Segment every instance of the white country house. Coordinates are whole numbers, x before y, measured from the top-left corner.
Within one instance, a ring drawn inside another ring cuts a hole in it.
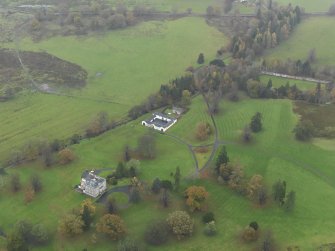
[[[85,171],[82,175],[81,179],[81,183],[78,188],[84,193],[95,198],[102,194],[106,191],[107,187],[106,184],[106,179],[103,178],[98,176],[93,172],[95,171]]]

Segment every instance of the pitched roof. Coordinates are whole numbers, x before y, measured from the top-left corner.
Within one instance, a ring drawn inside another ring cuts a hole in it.
[[[95,175],[94,171],[88,171],[86,170],[82,175],[82,179],[85,179],[86,181],[86,185],[94,188],[99,186],[101,183],[105,182],[105,179],[96,175]]]
[[[168,127],[176,121],[176,119],[170,117],[165,114],[157,112],[153,113],[153,115],[154,116],[149,119],[144,121],[148,124],[155,125],[155,126],[164,128]],[[166,119],[167,120],[163,120],[159,118],[157,118],[158,116]]]

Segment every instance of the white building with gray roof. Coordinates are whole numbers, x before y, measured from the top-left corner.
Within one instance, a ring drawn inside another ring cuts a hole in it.
[[[106,191],[107,187],[106,183],[106,179],[98,176],[93,172],[95,171],[85,171],[82,175],[81,179],[81,183],[79,187],[78,188],[84,193],[95,198],[102,194]]]

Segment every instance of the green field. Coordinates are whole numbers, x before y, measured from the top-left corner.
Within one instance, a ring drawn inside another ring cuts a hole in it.
[[[305,81],[299,80],[289,79],[280,77],[264,75],[261,75],[260,80],[262,83],[266,85],[271,78],[272,82],[272,86],[275,88],[279,88],[281,86],[285,86],[288,82],[290,85],[291,86],[295,84],[300,90],[304,91],[311,90],[315,89],[317,83]]]
[[[201,214],[194,214],[196,225],[194,237],[181,242],[170,241],[167,245],[157,248],[152,247],[148,250],[212,250],[249,250],[260,245],[260,242],[249,245],[241,243],[238,235],[249,222],[255,220],[260,224],[262,233],[271,230],[278,246],[282,250],[291,245],[297,245],[303,250],[312,250],[321,244],[333,242],[333,233],[335,226],[332,220],[335,216],[332,202],[335,198],[335,177],[332,165],[335,160],[335,156],[328,151],[309,143],[299,143],[293,138],[292,130],[298,118],[293,113],[291,100],[260,100],[246,99],[237,103],[223,102],[220,114],[215,117],[219,130],[221,139],[228,142],[227,149],[232,161],[239,162],[245,166],[245,171],[248,176],[258,173],[264,176],[266,183],[270,191],[272,182],[278,179],[286,179],[289,190],[293,189],[297,195],[296,208],[292,214],[287,214],[273,204],[260,210],[246,199],[219,185],[214,181],[188,181],[184,179],[194,172],[194,162],[186,146],[165,135],[156,133],[158,151],[156,160],[141,161],[141,179],[149,182],[156,177],[169,178],[176,166],[180,166],[184,182],[184,187],[193,183],[205,185],[210,193],[209,207],[215,214],[217,219],[218,235],[210,240],[202,234],[203,226],[200,222]],[[138,135],[145,133],[148,129],[140,125],[140,119],[93,139],[84,141],[73,148],[79,158],[73,163],[65,167],[56,166],[49,170],[42,170],[38,163],[19,168],[23,180],[27,180],[30,173],[38,171],[44,184],[50,184],[30,205],[24,205],[22,193],[14,195],[3,192],[0,201],[2,208],[12,208],[0,211],[3,229],[9,229],[13,218],[20,219],[28,218],[35,222],[44,221],[52,230],[56,227],[59,217],[72,208],[79,205],[84,196],[73,192],[72,187],[79,182],[81,172],[86,169],[95,168],[115,167],[121,158],[122,150],[125,145],[135,148]],[[167,213],[177,208],[183,208],[179,195],[173,195],[174,204],[167,210],[157,210],[157,199],[153,198],[124,210],[120,213],[127,223],[130,236],[141,240],[146,223],[152,219],[165,217]],[[106,240],[94,245],[90,243],[88,234],[73,240],[61,240],[57,237],[46,250],[51,250],[65,246],[67,251],[87,247],[96,250],[105,250],[107,246],[115,246]],[[246,145],[242,144],[239,138],[240,130],[249,122],[252,115],[258,111],[262,112],[264,120],[264,130],[253,137],[253,143]],[[201,103],[199,97],[194,100],[189,115],[196,111],[200,114],[206,113],[198,108]],[[181,123],[190,124],[195,118],[186,114]],[[54,216],[50,218],[48,212]]]
[[[204,20],[200,18],[186,18],[173,21],[157,22],[147,22],[127,29],[110,32],[103,35],[85,38],[67,37],[57,37],[37,43],[26,40],[20,42],[21,50],[39,50],[46,51],[63,59],[79,64],[89,72],[88,86],[80,90],[68,90],[65,94],[70,94],[78,98],[37,94],[26,94],[6,103],[1,104],[0,111],[6,122],[0,124],[0,160],[6,157],[11,150],[19,147],[24,143],[35,138],[44,138],[51,139],[68,137],[75,133],[82,133],[91,120],[101,111],[107,111],[114,120],[124,115],[130,108],[144,100],[148,95],[157,91],[161,85],[183,74],[187,67],[195,64],[199,52],[203,52],[208,60],[214,56],[217,48],[224,44],[226,40],[222,33],[211,27],[207,26]],[[96,73],[103,73],[97,78]]]
[[[103,102],[98,102],[90,100],[35,93],[35,94],[28,93],[13,100],[1,104],[0,110],[3,120],[0,126],[0,159],[3,160],[12,151],[16,150],[25,143],[30,140],[41,139],[47,139],[52,140],[56,138],[61,139],[67,138],[74,133],[81,133],[87,128],[89,124],[96,116],[99,111],[105,111],[109,113],[111,117],[118,118],[123,113],[127,112],[127,106]]]
[[[192,100],[192,108],[185,114],[180,118],[177,124],[170,129],[167,133],[174,135],[179,137],[188,143],[194,145],[194,146],[206,144],[213,142],[213,134],[207,139],[209,140],[201,141],[197,140],[195,136],[196,127],[199,122],[204,122],[209,123],[213,127],[211,119],[207,111],[207,107],[202,96],[200,95]]]
[[[299,59],[303,60],[307,59],[308,54],[311,49],[315,48],[316,52],[316,63],[319,65],[335,65],[334,56],[335,58],[335,52],[331,49],[335,41],[335,31],[333,28],[335,24],[335,19],[331,17],[317,17],[304,20],[302,23],[298,25],[296,29],[293,33],[288,40],[282,43],[277,47],[273,50],[267,52],[267,58],[272,59],[280,59],[285,60],[288,58],[295,60]]]
[[[335,2],[332,0],[317,0],[319,1],[313,0],[275,0],[282,5],[286,5],[290,3],[291,3],[293,7],[297,6],[297,5],[302,7],[304,8],[306,12],[326,12],[330,9],[328,8]]]

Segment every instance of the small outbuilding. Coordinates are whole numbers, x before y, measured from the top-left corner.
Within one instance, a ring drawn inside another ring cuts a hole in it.
[[[101,177],[97,176],[94,171],[85,171],[82,175],[81,179],[81,183],[78,187],[78,188],[82,193],[86,194],[95,198],[102,194],[106,191],[107,187],[106,183],[106,179]]]
[[[165,114],[161,113],[155,112],[151,118],[147,120],[142,121],[142,125],[152,128],[159,131],[164,132],[177,122],[177,119],[173,118],[170,117]]]
[[[172,113],[173,113],[179,116],[184,113],[184,109],[180,107],[174,106],[172,108]]]

